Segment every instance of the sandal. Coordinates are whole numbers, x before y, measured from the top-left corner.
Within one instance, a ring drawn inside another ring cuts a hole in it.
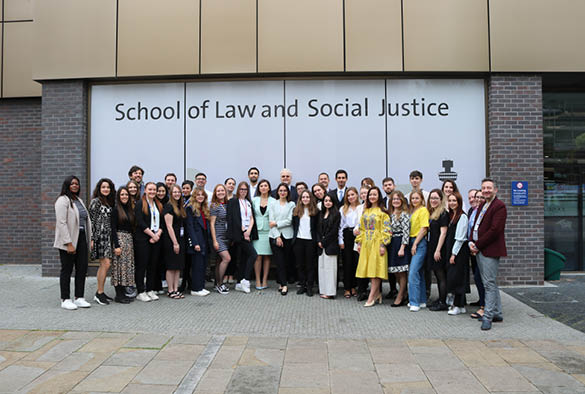
[[[358,294],[355,288],[352,288],[351,293],[351,294],[353,297],[357,297],[358,295]]]
[[[184,294],[178,291],[175,292],[175,297],[173,298],[178,299],[183,299],[185,298]]]
[[[170,298],[174,298],[174,292],[167,292],[167,296]]]
[[[476,312],[471,314],[470,317],[474,319],[482,319],[483,317],[484,312],[484,308],[482,306],[481,308],[476,311]]]
[[[348,299],[351,298],[351,292],[349,290],[345,290],[344,293],[344,297]]]

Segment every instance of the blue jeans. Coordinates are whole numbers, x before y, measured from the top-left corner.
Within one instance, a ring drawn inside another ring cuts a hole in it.
[[[411,306],[419,306],[427,301],[426,295],[426,291],[424,267],[427,249],[427,240],[423,238],[418,244],[416,254],[411,256],[410,265],[408,276],[409,300]],[[409,246],[409,252],[412,248],[412,246],[416,238],[411,236]]]

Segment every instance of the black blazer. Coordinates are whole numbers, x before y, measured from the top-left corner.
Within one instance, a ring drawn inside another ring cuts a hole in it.
[[[340,250],[338,242],[338,238],[340,222],[340,215],[339,213],[332,218],[331,214],[326,222],[324,219],[322,210],[318,217],[318,242],[321,242],[323,248],[318,248],[318,254],[321,255],[324,249],[327,255],[332,256],[337,255]]]
[[[150,227],[151,220],[150,215],[150,207],[147,206],[147,214],[145,215],[142,210],[143,204],[142,198],[136,202],[135,209],[135,219],[136,221],[135,238],[136,241],[147,241],[151,238],[146,234],[144,232],[145,229]],[[159,228],[164,230],[165,224],[164,219],[162,216],[162,209],[159,209]]]
[[[187,216],[186,220],[187,242],[187,254],[195,254],[199,253],[205,257],[209,251],[209,247],[207,242],[208,238],[207,234],[208,230],[204,228],[203,217],[201,216],[195,216],[191,206],[186,207]],[[195,251],[194,246],[200,245],[201,251],[199,252]],[[209,220],[207,224],[209,228]]]
[[[240,206],[238,198],[233,198],[228,201],[227,206],[226,220],[227,222],[227,230],[226,235],[228,239],[234,242],[238,242],[243,240],[243,233],[241,229],[242,228],[241,213]],[[250,240],[258,240],[258,235],[255,216],[253,206],[251,203],[251,214],[254,221],[250,234]]]
[[[337,191],[339,189],[335,188],[333,189],[331,189],[328,193],[329,197],[330,195],[335,205],[339,210],[343,205],[343,200],[340,201],[338,198]],[[344,199],[347,192],[347,187],[345,187],[344,190]]]
[[[319,217],[318,214],[314,216],[310,216],[310,222],[311,236],[313,241],[317,242],[319,241],[318,232],[318,219]],[[292,221],[293,229],[293,234],[292,243],[296,240],[300,224],[300,217],[293,215]]]
[[[290,200],[296,204],[298,199],[298,194],[296,190],[296,188],[293,184],[293,186],[289,186],[290,194],[289,193]],[[271,196],[276,199],[278,200],[279,198],[278,194],[276,189],[272,191]],[[257,194],[259,197],[259,192],[257,188]]]

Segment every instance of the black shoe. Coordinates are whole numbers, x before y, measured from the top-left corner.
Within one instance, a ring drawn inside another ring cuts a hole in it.
[[[446,311],[449,309],[447,304],[440,302],[438,302],[428,307],[429,310],[432,311]]]
[[[496,323],[503,322],[503,317],[499,316],[501,317],[494,317],[492,318],[492,322]]]
[[[393,293],[395,292],[390,291],[385,297],[385,299],[389,300],[395,298],[397,294]]]
[[[468,304],[471,306],[481,306],[479,300],[478,301],[470,303]]]
[[[302,287],[297,290],[297,294],[299,295],[303,294],[307,292],[307,289],[304,287]]]
[[[368,294],[366,293],[360,293],[359,295],[358,293],[357,301],[359,302],[364,301],[368,299]]]
[[[94,297],[94,301],[101,305],[109,305],[110,303],[106,297],[104,293],[98,294],[97,291]]]
[[[282,296],[286,296],[288,293],[288,287],[286,290],[282,290],[281,293]]]
[[[482,322],[481,326],[481,330],[485,331],[490,330],[492,326],[492,322],[486,319],[482,319],[481,322]]]
[[[110,297],[105,293],[103,293],[105,297],[108,301],[114,301],[114,299]]]
[[[311,287],[307,287],[309,288],[306,288],[306,294],[308,297],[312,297],[313,295],[313,291]]]

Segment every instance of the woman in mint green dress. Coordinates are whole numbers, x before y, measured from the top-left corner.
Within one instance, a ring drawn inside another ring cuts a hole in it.
[[[258,240],[253,240],[253,245],[258,255],[254,265],[256,281],[256,290],[262,290],[267,288],[267,280],[270,267],[272,251],[269,241],[269,208],[276,200],[270,196],[271,191],[271,187],[268,180],[261,180],[258,185],[258,196],[253,198],[253,206],[258,234]]]

